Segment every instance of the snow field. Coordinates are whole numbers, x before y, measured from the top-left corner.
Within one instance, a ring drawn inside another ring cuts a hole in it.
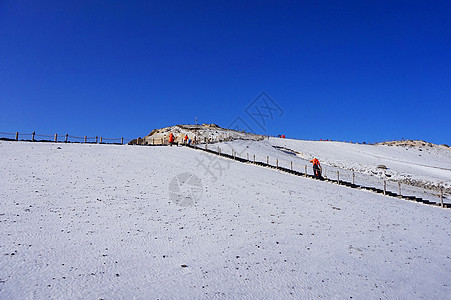
[[[271,145],[288,148],[297,152],[299,157],[307,160],[316,157],[326,164],[332,166],[354,171],[365,174],[375,174],[381,177],[385,174],[389,175],[390,179],[401,180],[417,180],[430,185],[435,185],[439,184],[449,188],[451,187],[451,149],[436,145],[432,147],[427,146],[421,147],[353,144],[349,143],[324,141],[305,141],[288,139],[270,138],[269,142]],[[377,165],[386,165],[389,169],[385,171],[377,169]]]
[[[0,142],[0,227],[0,299],[125,298],[197,299],[202,298],[317,298],[338,299],[415,298],[444,299],[451,293],[450,211],[289,175],[273,170],[235,162],[183,147],[156,147]],[[168,186],[175,175],[192,171],[202,182],[203,194],[193,207],[180,207],[169,200]],[[198,162],[214,159],[227,168],[216,179]]]
[[[266,163],[268,155],[270,165],[276,165],[276,158],[280,167],[291,168],[290,160],[293,164],[294,170],[305,172],[306,165],[308,174],[313,174],[312,164],[308,162],[314,157],[318,157],[323,168],[323,176],[333,179],[337,179],[337,171],[339,171],[341,180],[352,182],[352,175],[354,171],[356,184],[383,189],[384,179],[387,185],[387,190],[398,193],[398,181],[402,181],[401,190],[403,195],[415,196],[423,198],[433,202],[440,203],[440,191],[431,185],[451,187],[451,165],[449,170],[445,169],[450,166],[451,156],[451,150],[443,148],[424,150],[423,156],[418,156],[421,151],[404,147],[396,147],[352,144],[337,142],[318,142],[271,138],[272,139],[258,142],[237,140],[230,142],[208,145],[209,149],[216,150],[220,146],[222,153],[231,154],[234,150],[241,158],[246,158],[249,152],[249,158],[252,162],[254,153],[257,161]],[[444,203],[451,203],[451,196],[444,188]],[[380,164],[385,164],[390,169],[384,170],[376,168]],[[421,168],[412,172],[411,166]],[[408,155],[404,156],[404,150]],[[405,180],[411,181],[406,184]],[[435,167],[439,165],[443,167]]]

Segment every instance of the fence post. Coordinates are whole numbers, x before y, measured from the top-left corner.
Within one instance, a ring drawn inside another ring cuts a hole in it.
[[[443,187],[440,187],[440,197],[441,207],[444,208],[443,195]]]
[[[66,144],[68,141],[68,134],[66,133],[65,140]]]
[[[386,195],[386,182],[384,179],[383,186],[383,194]]]
[[[100,145],[102,142],[102,137],[100,137]]]
[[[15,136],[16,141],[18,141],[19,133],[20,132],[16,132],[16,138]]]
[[[34,143],[35,139],[35,131],[33,131],[32,136],[32,140]]]
[[[269,165],[269,156],[267,156],[267,165]]]
[[[234,154],[233,154],[235,161],[236,159],[236,151],[233,151]]]
[[[398,181],[398,195],[401,196],[402,196],[401,193],[401,182]]]
[[[247,161],[249,161],[249,153],[247,153]]]
[[[337,170],[337,181],[339,185],[340,183],[339,170]]]
[[[352,183],[354,186],[355,182],[355,174],[353,171],[352,176]]]
[[[305,165],[305,177],[307,177],[307,165]]]
[[[255,157],[255,153],[253,156],[253,162],[255,165],[256,160]]]
[[[57,134],[55,134],[54,141],[55,142],[57,142]]]
[[[87,136],[85,136],[84,139],[84,143],[88,142],[87,141]]]
[[[125,138],[121,137],[121,145],[123,145],[123,139]]]
[[[98,136],[96,136],[96,142],[95,142],[97,145],[98,141]],[[139,137],[137,140],[137,145],[139,141]]]
[[[293,168],[292,161],[290,161],[290,168],[292,172],[293,170]]]
[[[278,170],[278,159],[276,159],[276,167]]]

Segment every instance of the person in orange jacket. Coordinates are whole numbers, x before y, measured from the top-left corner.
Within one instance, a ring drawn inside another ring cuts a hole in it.
[[[184,139],[184,144],[186,145],[188,141],[188,137],[186,133]]]
[[[318,159],[316,157],[309,162],[313,163],[313,167],[314,175],[317,179],[318,178],[322,179],[322,174],[321,176],[322,168]]]
[[[171,133],[170,132],[169,139],[169,143],[171,147],[174,142],[174,135]]]

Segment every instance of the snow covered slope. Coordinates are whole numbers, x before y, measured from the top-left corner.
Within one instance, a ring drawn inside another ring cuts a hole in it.
[[[263,139],[263,136],[220,127],[215,124],[205,124],[201,125],[177,125],[153,130],[150,134],[143,138],[143,144],[162,144],[165,139],[167,144],[170,133],[174,134],[175,142],[182,142],[185,135],[188,135],[188,138],[194,140],[195,137],[197,141],[208,141],[212,142],[237,139],[246,140],[259,140]],[[129,143],[132,144],[136,144],[136,140]]]
[[[325,164],[362,173],[404,181],[422,185],[428,187],[442,185],[451,189],[451,148],[436,145],[412,146],[368,145],[326,141],[305,141],[288,139],[270,138],[270,144],[279,147],[292,150],[296,153],[298,157],[308,160],[315,157]],[[385,170],[378,169],[378,165],[384,165],[389,169]]]
[[[259,167],[235,162],[188,148],[6,142],[0,142],[0,299],[96,299],[127,298],[196,299],[207,298],[310,299],[314,298],[337,299],[411,299],[415,298],[446,299],[451,293],[451,256],[450,211],[298,177]],[[201,180],[202,193],[193,206],[181,207],[170,199],[169,186],[176,176],[188,172],[193,174]],[[216,181],[210,174],[208,166],[226,166]]]

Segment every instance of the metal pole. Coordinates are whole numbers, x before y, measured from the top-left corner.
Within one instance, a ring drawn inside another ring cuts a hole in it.
[[[293,170],[293,165],[291,160],[290,162],[290,168],[292,172]]]
[[[15,136],[16,140],[17,141],[18,141],[19,133],[20,132],[16,132],[16,138]]]
[[[305,165],[305,177],[307,177],[307,165]]]
[[[401,182],[398,182],[398,195],[401,196],[402,196],[401,193]]]
[[[54,141],[55,142],[57,142],[57,134],[55,134]]]
[[[383,185],[384,183],[383,188],[383,194],[386,195],[386,182],[384,179],[384,181]]]
[[[440,195],[441,207],[444,208],[443,195],[443,187],[440,187]]]
[[[267,165],[269,165],[269,156],[267,156]]]
[[[33,131],[32,136],[32,140],[34,143],[35,139],[35,131]]]
[[[68,134],[66,134],[65,139],[66,144],[68,140]]]
[[[253,161],[255,165],[256,160],[255,159],[255,153],[253,156]]]
[[[247,161],[249,161],[249,153],[247,153]]]
[[[278,168],[278,159],[276,159],[276,168]]]
[[[123,139],[125,138],[121,137],[121,145],[123,145]]]
[[[352,176],[352,183],[354,186],[355,182],[355,174],[353,171]]]
[[[339,185],[340,183],[339,171],[337,169],[337,181]]]

